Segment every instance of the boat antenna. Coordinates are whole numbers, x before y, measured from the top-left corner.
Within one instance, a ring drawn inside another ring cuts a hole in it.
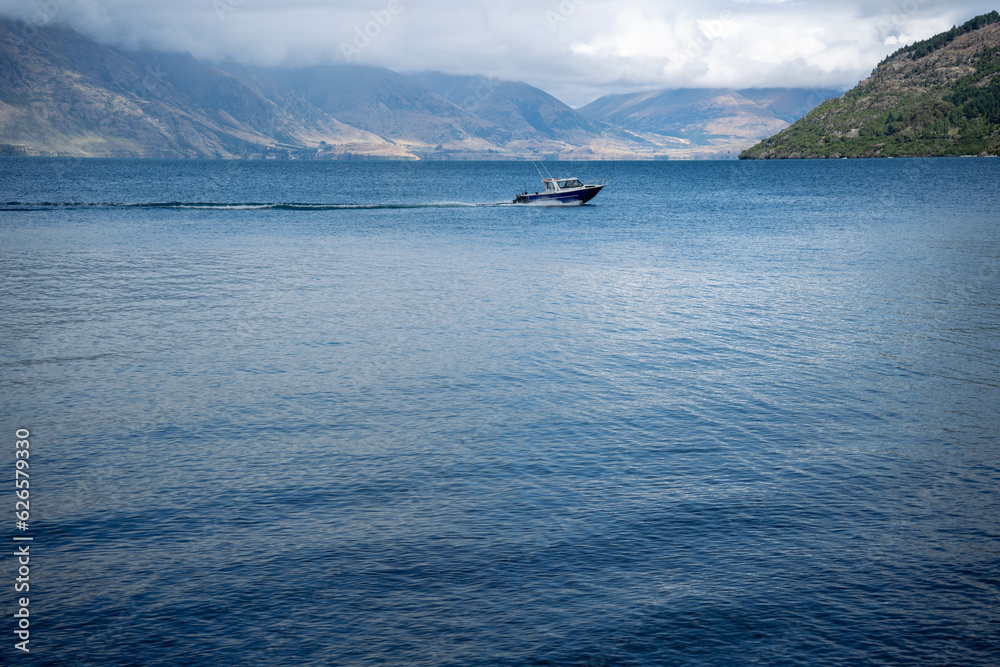
[[[547,169],[543,163],[537,162],[535,160],[531,160],[532,164],[535,166],[536,170],[539,174],[540,178],[545,179],[545,176],[541,172],[538,165],[541,164],[542,169],[543,168],[550,179],[552,178],[551,173],[549,173]]]

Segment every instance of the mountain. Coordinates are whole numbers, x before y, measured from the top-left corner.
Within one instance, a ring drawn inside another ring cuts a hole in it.
[[[345,152],[405,157],[407,152],[372,133],[345,124],[318,109],[250,85],[225,72],[186,55],[125,53],[100,45],[71,30],[54,26],[38,30],[31,39],[25,39],[19,23],[0,19],[0,150],[10,153],[88,156],[183,157],[234,157],[276,150],[282,146],[317,149],[322,141]]]
[[[931,38],[900,49],[881,63],[870,76],[838,99],[825,102],[790,127],[750,148],[740,155],[741,159],[989,155],[1000,155],[1000,13],[993,11]]]
[[[779,129],[809,101],[806,93],[779,89],[751,91],[672,91],[603,98],[578,111],[547,93],[526,83],[433,73],[402,74],[388,69],[355,65],[318,65],[298,69],[201,62],[189,55],[127,51],[105,46],[69,29],[54,25],[28,30],[20,23],[0,18],[0,154],[91,156],[354,159],[632,159],[722,157],[734,155],[757,139]]]
[[[288,86],[311,103],[343,121],[377,134],[423,157],[481,158],[554,156],[561,159],[651,156],[670,147],[685,146],[686,141],[659,136],[655,142],[583,116],[552,96],[525,83],[489,80],[482,77],[455,76],[438,73],[401,74],[387,69],[354,65],[329,65],[298,69],[251,70]]]
[[[765,88],[761,89],[744,89],[735,91],[745,98],[766,109],[777,117],[790,124],[805,116],[819,104],[828,99],[838,97],[844,93],[843,89],[818,88]]]
[[[260,76],[285,85],[311,104],[342,121],[418,151],[439,150],[485,152],[508,140],[508,134],[498,132],[490,123],[462,109],[403,75],[387,69],[357,65],[324,65],[297,69],[273,68],[248,70]]]
[[[420,72],[409,74],[410,78],[452,102],[509,133],[525,149],[551,150],[556,147],[571,151],[576,147],[601,147],[606,150],[633,151],[637,146],[652,150],[660,146],[684,147],[688,142],[672,137],[656,137],[655,141],[643,136],[585,116],[544,91],[522,82],[501,81],[480,76],[463,76],[432,72]]]
[[[839,95],[838,91],[823,89],[812,90],[804,89],[664,89],[641,93],[604,96],[579,109],[579,113],[634,131],[681,137],[697,146],[744,147],[749,143],[771,135],[786,127],[828,97]]]
[[[298,69],[250,67],[232,63],[205,64],[188,55],[126,51],[103,46],[69,29],[53,25],[30,31],[17,22],[0,18],[0,154],[162,157],[267,157],[417,159],[524,158],[651,158],[664,155],[667,149],[686,146],[686,141],[661,136],[651,140],[582,116],[546,93],[523,83],[504,83],[472,110],[455,103],[416,80],[388,69],[355,65],[322,65]]]

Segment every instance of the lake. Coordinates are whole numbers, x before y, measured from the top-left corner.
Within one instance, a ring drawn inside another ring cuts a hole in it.
[[[588,206],[507,206],[518,191],[540,185],[530,162],[268,162],[0,158],[0,375],[6,476],[14,476],[16,429],[30,430],[30,530],[19,532],[9,515],[4,605],[16,610],[14,537],[31,535],[30,656],[4,646],[26,665],[825,665],[996,664],[1000,613],[1000,159],[547,163],[553,175],[612,181]],[[2,630],[12,645],[16,620],[9,616]]]

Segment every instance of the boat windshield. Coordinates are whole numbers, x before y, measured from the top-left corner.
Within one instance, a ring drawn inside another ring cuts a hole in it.
[[[558,181],[558,186],[560,189],[581,187],[584,185],[577,179],[568,179],[564,180]]]

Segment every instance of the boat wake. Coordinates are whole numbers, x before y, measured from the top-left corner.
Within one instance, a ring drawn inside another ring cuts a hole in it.
[[[240,203],[228,202],[5,202],[0,204],[0,211],[18,211],[68,209],[172,209],[195,210],[279,210],[302,211],[399,209],[448,208],[465,208],[501,206],[510,206],[510,202],[480,203],[448,202],[414,203],[308,203],[286,202],[244,202]]]

